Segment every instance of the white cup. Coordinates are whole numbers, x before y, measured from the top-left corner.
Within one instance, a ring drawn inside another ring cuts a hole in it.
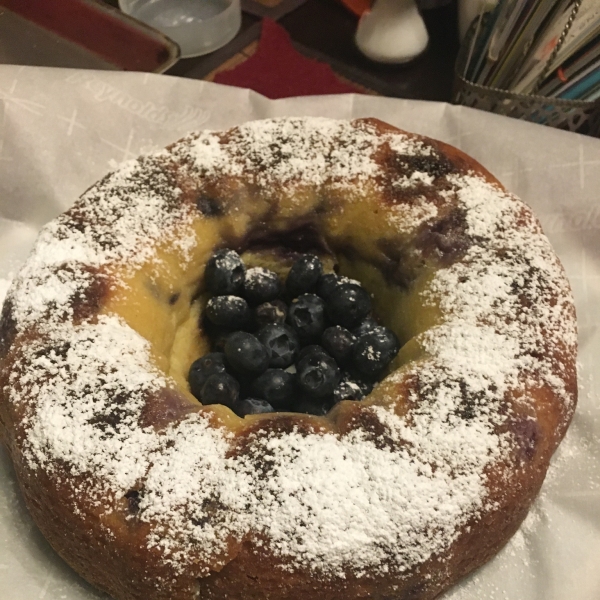
[[[234,38],[241,26],[241,11],[240,0],[119,0],[119,5],[122,11],[162,32],[174,41],[180,46],[182,58],[204,55],[220,48]]]

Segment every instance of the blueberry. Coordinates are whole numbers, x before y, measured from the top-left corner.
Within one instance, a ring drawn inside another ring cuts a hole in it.
[[[333,393],[333,398],[335,403],[345,400],[361,400],[364,396],[359,385],[354,382],[350,381],[341,381],[335,389]]]
[[[202,403],[206,405],[217,404],[221,404],[232,408],[238,399],[239,395],[239,384],[235,378],[226,373],[215,373],[207,378],[201,390],[200,399]]]
[[[294,405],[294,412],[309,414],[319,416],[323,416],[328,413],[332,405],[330,401],[326,401],[315,399],[308,397],[301,397]]]
[[[353,365],[358,372],[368,377],[376,377],[387,367],[399,351],[400,345],[397,337],[390,329],[383,327],[378,328],[366,334],[359,338],[354,347],[353,354]]]
[[[340,326],[334,326],[325,329],[321,338],[321,342],[326,351],[335,359],[339,366],[343,366],[349,362],[351,358],[354,345],[357,339],[350,331]]]
[[[226,329],[222,329],[210,323],[207,319],[205,322],[205,330],[208,335],[211,342],[211,347],[212,351],[221,353],[224,352],[224,348],[228,337],[232,332]]]
[[[228,295],[223,296],[216,296],[208,300],[205,310],[206,317],[215,325],[230,329],[239,329],[248,325],[251,317],[251,312],[247,302],[238,296]]]
[[[326,300],[333,290],[339,285],[339,281],[341,277],[334,273],[323,273],[319,278],[317,284],[316,293],[321,297]]]
[[[193,362],[190,368],[188,378],[191,391],[193,395],[200,399],[201,395],[201,391],[208,377],[214,374],[226,372],[224,361],[224,354],[220,352],[213,352],[207,354]]]
[[[238,416],[242,417],[248,415],[274,412],[274,408],[266,400],[253,398],[245,398],[247,399],[239,400],[234,406],[234,410]]]
[[[339,285],[347,283],[359,284],[356,280],[350,279],[344,276],[340,276],[334,273],[325,273],[319,279],[317,285],[317,294],[326,301]]]
[[[311,397],[321,398],[331,394],[339,382],[340,374],[338,367],[334,359],[324,354],[316,353],[312,353],[306,355],[296,363],[297,374],[296,372],[297,383],[300,389]]]
[[[245,267],[239,255],[234,251],[230,249],[222,249],[217,251],[211,256],[207,262],[204,276],[206,289],[213,295],[237,295],[242,291],[244,283]]]
[[[254,319],[256,324],[259,328],[272,323],[282,324],[285,323],[287,315],[287,305],[281,300],[277,299],[270,302],[266,302],[257,306],[254,312]]]
[[[325,356],[330,358],[330,356],[322,346],[317,344],[312,344],[304,347],[300,350],[297,356],[297,362],[298,362],[308,355],[317,354]]]
[[[287,319],[288,322],[296,332],[301,340],[305,342],[311,341],[319,339],[325,327],[325,303],[321,298],[313,294],[303,294],[294,300],[289,307]]]
[[[358,338],[381,326],[377,322],[372,316],[368,316],[356,327],[352,329],[352,333]]]
[[[227,339],[224,350],[227,360],[233,369],[242,374],[257,374],[261,373],[268,367],[270,358],[270,351],[253,335],[249,333],[239,331],[231,334]]]
[[[277,274],[267,269],[260,267],[255,267],[247,270],[245,274],[244,285],[244,296],[249,303],[255,305],[270,301],[276,299],[281,291],[281,283]]]
[[[302,256],[294,262],[287,276],[285,283],[285,287],[289,296],[293,298],[305,293],[313,291],[323,271],[323,267],[319,258],[314,255],[307,254]]]
[[[351,375],[347,373],[343,373],[340,382],[333,393],[333,399],[336,403],[342,400],[360,400],[367,396],[373,389],[373,385]]]
[[[294,375],[281,369],[268,369],[256,379],[253,384],[252,389],[255,394],[269,402],[275,409],[282,410],[288,410],[291,408],[295,392]]]
[[[293,329],[286,325],[273,323],[265,326],[258,331],[257,336],[261,343],[265,345],[270,351],[271,355],[269,366],[285,368],[291,365],[295,359],[300,345],[298,337]]]
[[[350,329],[359,325],[371,311],[372,305],[370,296],[366,290],[357,284],[346,283],[339,286],[332,292],[327,301],[327,313],[332,322]]]

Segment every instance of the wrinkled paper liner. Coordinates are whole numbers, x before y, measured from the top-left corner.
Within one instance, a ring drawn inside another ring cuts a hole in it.
[[[84,190],[121,162],[167,144],[196,129],[222,129],[254,119],[281,116],[322,116],[336,118],[376,117],[404,129],[433,137],[456,146],[476,158],[514,192],[534,208],[568,273],[576,298],[580,337],[580,403],[570,430],[556,454],[542,490],[522,527],[497,557],[446,593],[444,600],[597,600],[600,596],[600,387],[595,378],[595,357],[600,357],[600,242],[600,140],[556,130],[471,109],[443,104],[359,95],[311,97],[270,101],[252,92],[205,82],[148,74],[23,67],[0,65],[0,303],[13,276],[25,259],[42,224],[67,209]],[[6,451],[0,447],[0,597],[4,600],[85,600],[107,597],[83,581],[55,554],[34,525],[23,504]]]

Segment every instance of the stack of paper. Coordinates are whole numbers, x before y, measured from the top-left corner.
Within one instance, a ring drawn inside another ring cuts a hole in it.
[[[462,74],[467,80],[485,86],[523,94],[537,94],[541,96],[592,101],[600,97],[600,2],[596,0],[501,0],[492,11],[485,12],[485,6],[473,26],[473,35],[469,43],[467,58]]]

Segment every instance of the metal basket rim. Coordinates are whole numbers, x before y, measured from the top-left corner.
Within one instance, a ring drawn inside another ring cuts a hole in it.
[[[592,101],[555,98],[550,96],[544,96],[532,94],[521,94],[498,88],[486,86],[469,81],[459,74],[457,69],[455,69],[455,78],[464,86],[473,88],[482,92],[492,92],[508,99],[523,101],[539,102],[545,104],[551,104],[568,108],[577,108],[596,109],[600,110],[600,99]],[[454,93],[455,101],[460,91],[460,87],[457,87]]]

